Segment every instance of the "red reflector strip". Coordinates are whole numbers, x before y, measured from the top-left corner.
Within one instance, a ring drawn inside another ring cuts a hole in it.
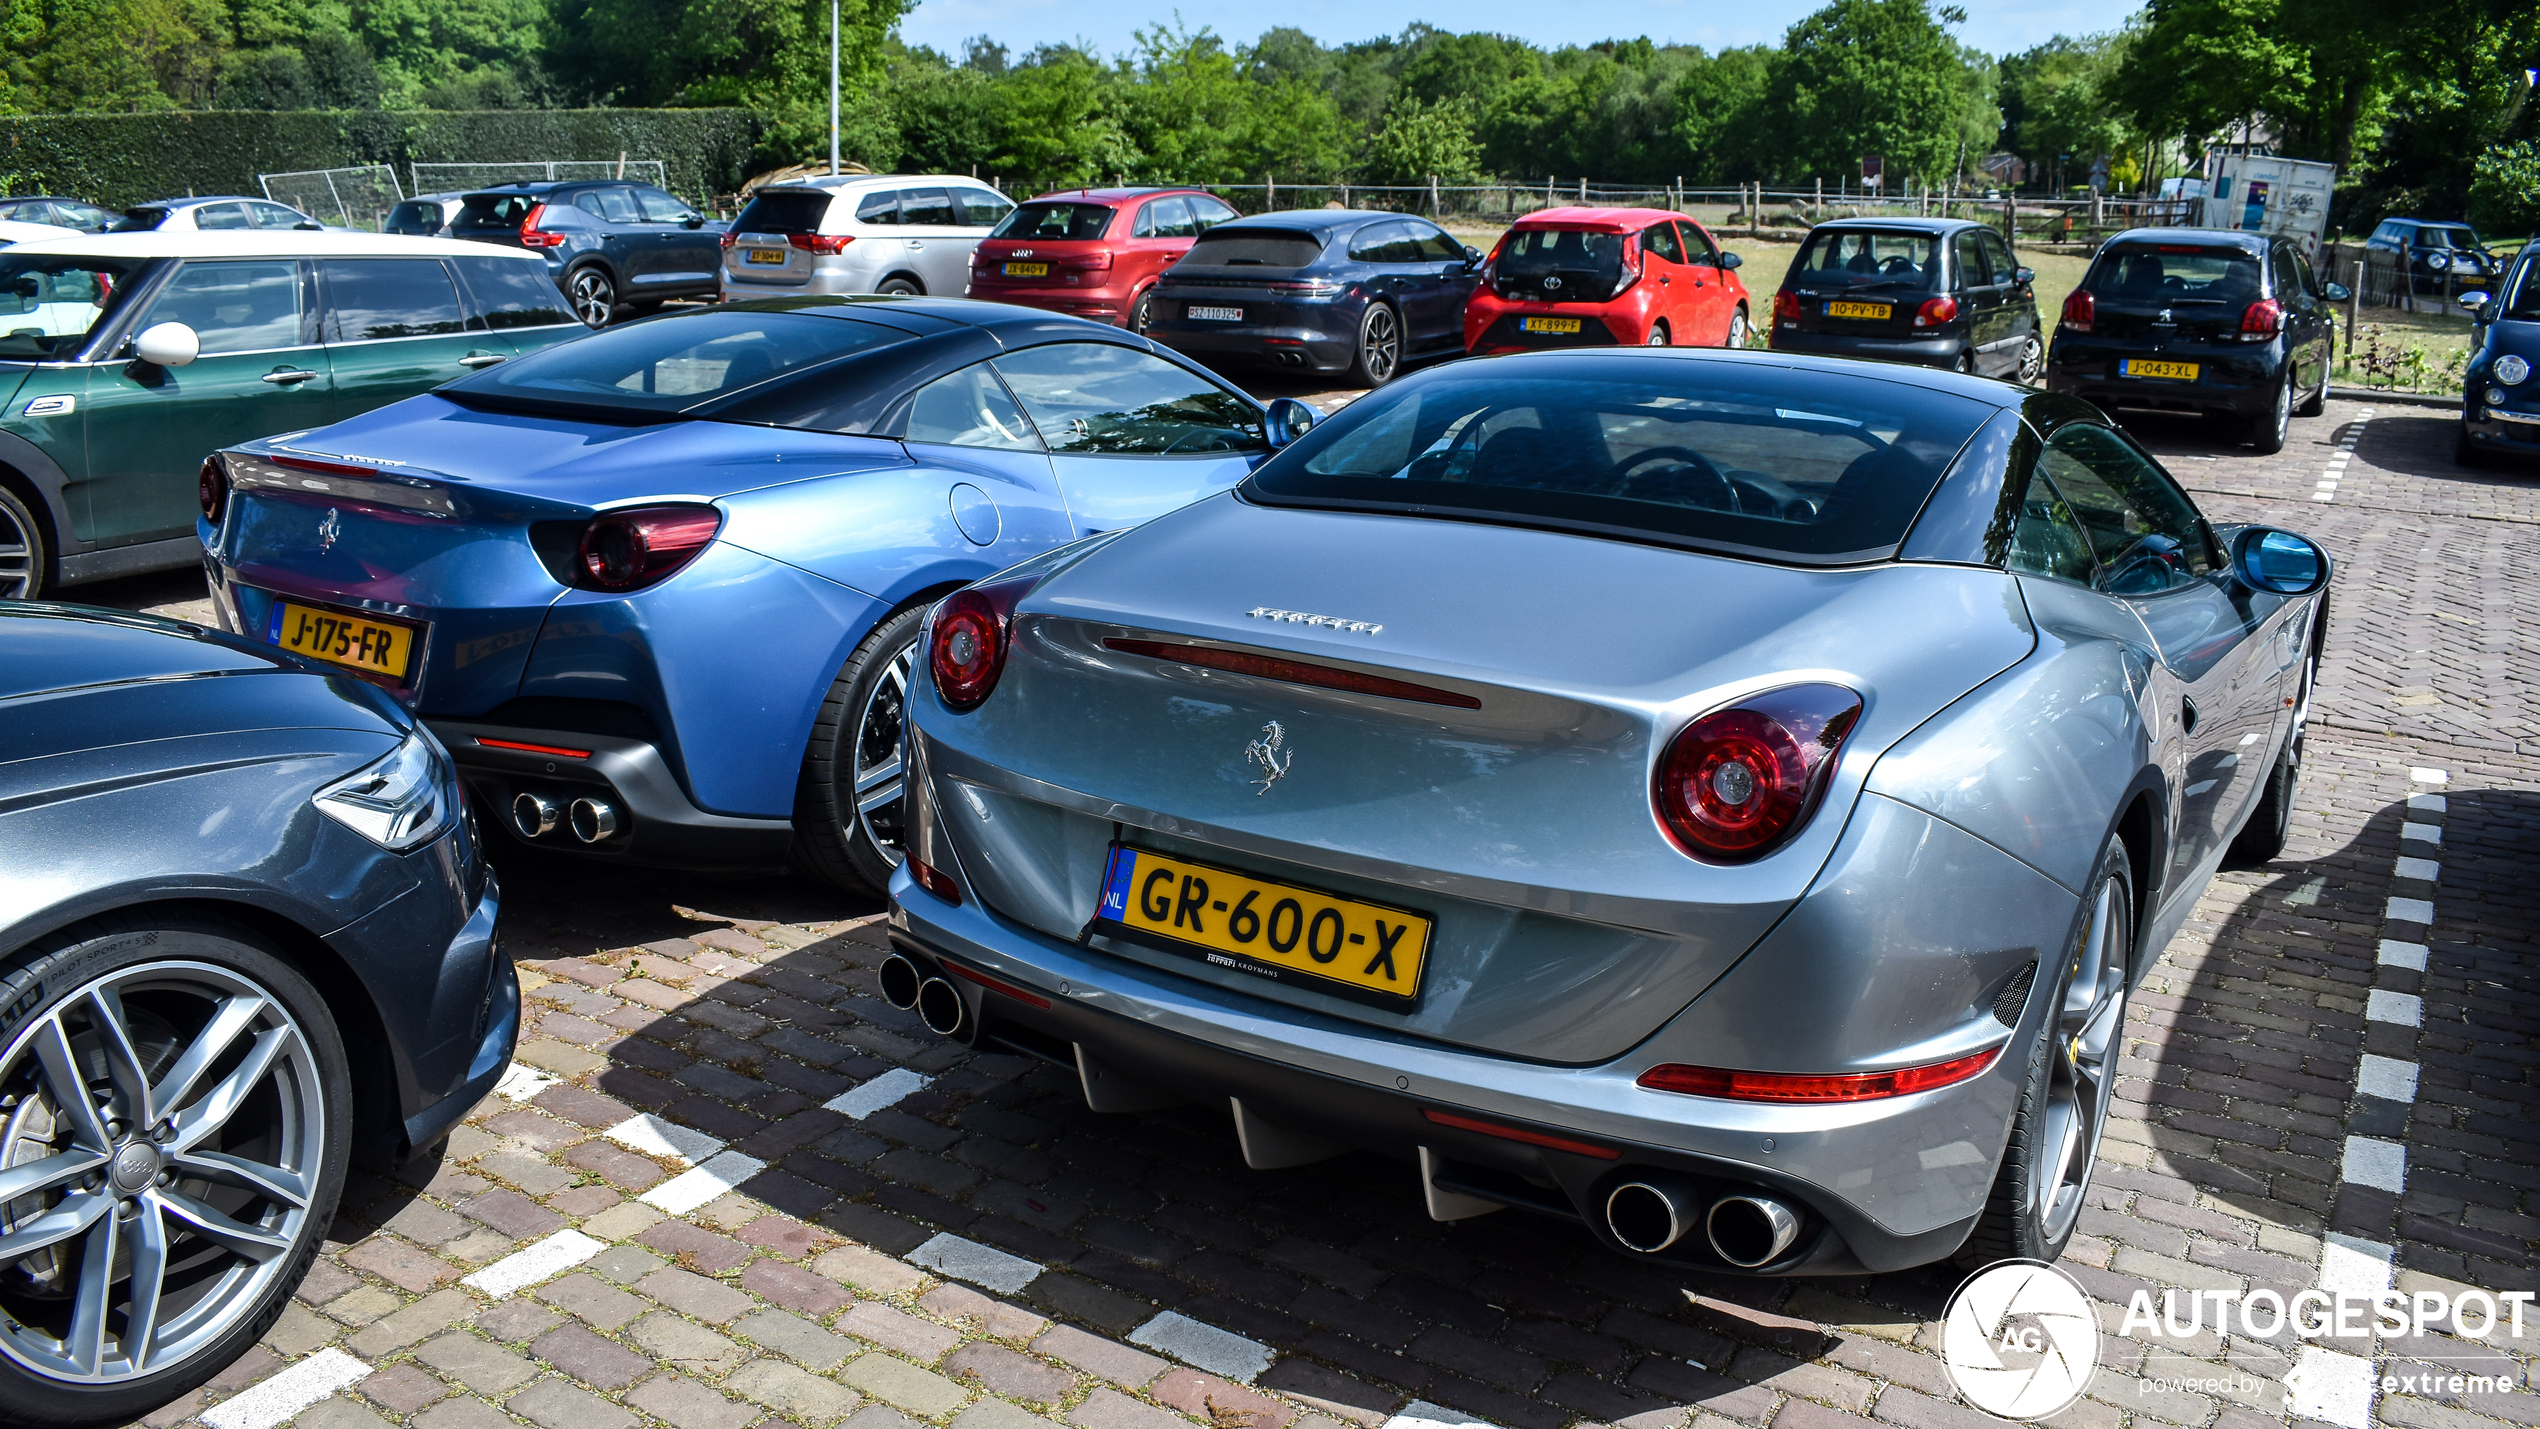
[[[1788,1103],[1829,1103],[1862,1101],[1921,1092],[1966,1081],[1987,1071],[2000,1055],[2000,1047],[1942,1063],[1873,1073],[1830,1075],[1798,1075],[1751,1072],[1670,1064],[1652,1068],[1637,1079],[1641,1088],[1723,1099]]]
[[[1474,697],[1407,682],[1303,662],[1210,647],[1124,638],[1105,639],[1106,648],[1291,683],[1467,709],[1480,709],[1480,701]]]
[[[931,894],[952,905],[959,906],[962,900],[959,888],[946,874],[912,857],[906,860],[914,881]]]
[[[1618,1150],[1567,1139],[1539,1132],[1487,1122],[1435,1109],[1423,1109],[1423,1115],[1433,1123],[1513,1141],[1529,1144],[1610,1161],[1621,1158]]]
[[[1036,1008],[1045,1010],[1053,1006],[1050,1000],[1017,986],[946,960],[942,966],[953,975]]]
[[[474,738],[474,742],[481,747],[492,748],[575,759],[586,759],[590,757],[590,750],[539,745],[530,743],[488,738],[479,736]]]
[[[310,458],[277,454],[265,458],[274,464],[288,468],[318,473],[377,478],[386,474],[378,468],[318,460]]]

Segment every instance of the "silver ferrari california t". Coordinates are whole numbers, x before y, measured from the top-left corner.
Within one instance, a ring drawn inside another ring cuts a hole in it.
[[[1097,1111],[1223,1102],[1251,1165],[1281,1168],[1361,1147],[1413,1162],[1431,1215],[1447,1220],[1517,1206],[1578,1220],[1612,1248],[1685,1266],[1787,1275],[1878,1272],[1947,1258],[2056,1257],[2074,1230],[2109,1105],[2129,991],[2226,857],[2265,860],[2284,843],[2330,568],[2318,546],[2288,531],[2213,526],[2144,450],[2085,402],[1955,375],[1781,355],[1638,350],[1546,353],[1458,363],[1390,385],[1320,424],[1227,494],[1027,562],[934,607],[911,728],[907,863],[895,880],[886,993],[944,1035],[1064,1064]]]

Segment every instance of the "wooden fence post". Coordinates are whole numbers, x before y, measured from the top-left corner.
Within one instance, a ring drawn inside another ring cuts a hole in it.
[[[2361,258],[2351,261],[2350,272],[2349,298],[2346,305],[2347,333],[2347,349],[2350,364],[2355,347],[2359,307],[2365,280],[2366,266]]]

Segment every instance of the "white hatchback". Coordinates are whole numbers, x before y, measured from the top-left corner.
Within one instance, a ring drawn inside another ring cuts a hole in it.
[[[967,289],[971,251],[1015,205],[996,190],[968,176],[852,176],[809,178],[761,188],[750,199],[725,235],[719,285],[724,300],[795,294],[927,294],[958,297]]]

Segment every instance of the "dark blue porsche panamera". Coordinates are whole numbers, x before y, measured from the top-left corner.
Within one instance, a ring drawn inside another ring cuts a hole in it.
[[[201,535],[220,619],[238,634],[358,672],[419,712],[450,748],[480,806],[517,839],[592,855],[683,867],[767,867],[788,859],[840,886],[881,889],[898,860],[902,706],[921,614],[943,593],[1072,540],[1131,524],[1231,486],[1312,418],[1300,403],[1260,405],[1193,364],[1123,330],[1035,311],[954,300],[792,298],[690,310],[593,334],[335,426],[253,442],[216,455],[204,470]]]

